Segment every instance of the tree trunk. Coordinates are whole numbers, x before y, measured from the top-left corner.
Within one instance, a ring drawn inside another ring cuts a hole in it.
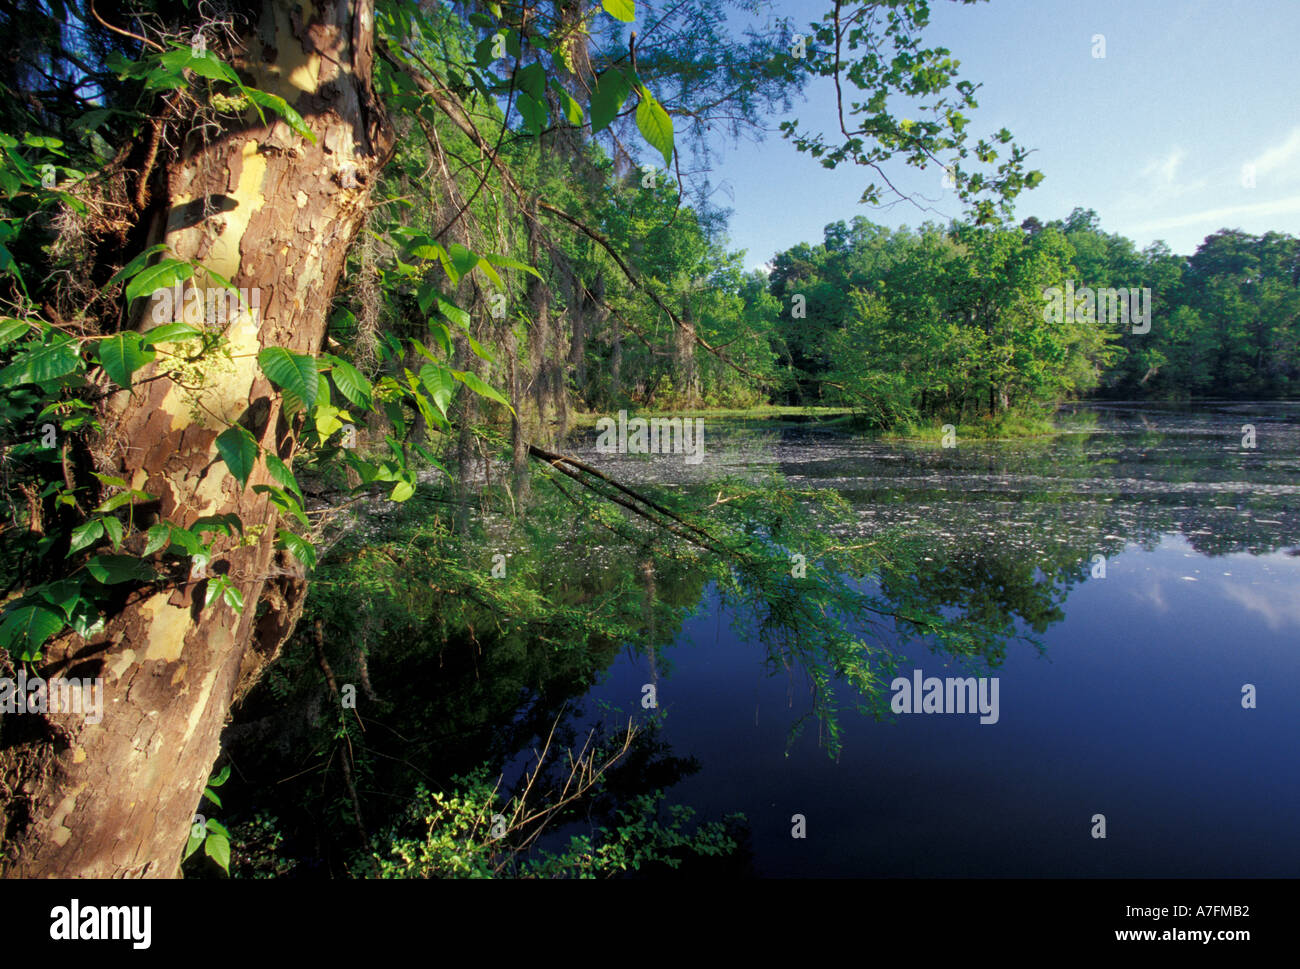
[[[206,579],[189,575],[161,591],[155,585],[134,588],[92,641],[65,636],[48,647],[40,674],[103,677],[104,705],[100,724],[70,713],[6,718],[0,764],[6,799],[2,870],[5,876],[170,877],[176,875],[193,816],[215,759],[227,712],[287,639],[302,608],[306,584],[276,545],[277,513],[252,486],[271,481],[261,459],[242,491],[217,455],[213,440],[232,421],[244,425],[267,451],[289,461],[295,448],[294,422],[283,415],[278,394],[258,370],[256,354],[269,345],[316,354],[323,338],[327,313],[350,244],[361,225],[371,185],[392,151],[392,131],[371,87],[373,13],[371,0],[336,0],[318,5],[304,24],[299,4],[279,0],[252,6],[261,16],[235,65],[254,86],[286,97],[317,136],[312,145],[267,113],[268,127],[251,111],[247,123],[202,143],[194,133],[168,167],[154,235],[182,258],[194,259],[259,296],[259,308],[226,324],[230,358],[210,357],[187,369],[184,386],[167,375],[153,381],[165,356],[139,373],[135,389],[111,400],[101,466],[155,496],[161,516],[186,527],[203,515],[238,514],[246,539],[216,545],[209,572],[226,572],[244,597],[242,615],[223,603],[203,607]]]
[[[612,324],[610,361],[609,365],[610,373],[610,402],[612,406],[617,406],[621,401],[623,392],[622,383],[622,338],[621,319],[614,315]]]
[[[679,403],[685,408],[692,408],[698,405],[700,398],[700,380],[695,354],[695,325],[688,295],[683,295],[681,301],[681,326],[676,329],[673,362],[673,380]]]

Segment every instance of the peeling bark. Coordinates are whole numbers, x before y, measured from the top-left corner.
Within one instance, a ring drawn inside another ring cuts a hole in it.
[[[40,674],[104,678],[104,717],[97,725],[74,713],[5,717],[0,755],[0,792],[6,796],[0,874],[8,876],[170,877],[176,875],[193,815],[215,759],[229,708],[278,652],[300,614],[307,585],[275,543],[277,513],[252,487],[271,480],[260,460],[242,491],[217,456],[214,439],[233,420],[248,429],[267,451],[291,461],[296,444],[293,424],[255,363],[258,350],[273,345],[313,354],[320,350],[329,306],[349,247],[363,220],[370,186],[392,153],[393,133],[371,86],[373,14],[370,0],[340,0],[308,7],[282,0],[255,5],[261,17],[235,64],[255,86],[286,97],[317,136],[312,145],[268,113],[266,126],[250,111],[248,124],[203,143],[194,137],[167,167],[162,237],[180,257],[199,260],[240,287],[261,290],[257,312],[242,312],[224,327],[232,355],[174,371],[112,400],[105,446],[115,472],[159,499],[143,509],[187,527],[202,515],[237,514],[246,538],[218,545],[209,572],[226,572],[244,596],[242,616],[223,603],[201,609],[207,580],[192,577],[170,587],[131,590],[102,633],[87,643],[72,635],[50,644]],[[159,373],[163,357],[139,374],[141,381]],[[139,327],[155,325],[146,306]]]

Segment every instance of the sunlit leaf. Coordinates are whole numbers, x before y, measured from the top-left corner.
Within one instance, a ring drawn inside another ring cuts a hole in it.
[[[155,291],[172,288],[176,283],[192,278],[194,266],[188,262],[174,259],[165,259],[158,263],[140,270],[127,284],[125,294],[128,301],[151,294]]]
[[[640,100],[636,112],[636,119],[639,130],[648,143],[663,154],[666,165],[671,165],[674,144],[671,118],[646,87],[639,88]]]
[[[259,364],[268,378],[304,409],[310,409],[315,403],[319,388],[319,371],[315,360],[310,355],[294,353],[282,347],[270,347],[261,351],[258,356]]]
[[[604,10],[616,19],[625,22],[632,22],[635,18],[635,7],[634,0],[602,0],[602,6]]]
[[[104,370],[113,381],[123,388],[130,388],[132,374],[156,358],[156,351],[141,348],[142,339],[140,334],[133,332],[122,332],[100,341],[97,353],[98,359]]]

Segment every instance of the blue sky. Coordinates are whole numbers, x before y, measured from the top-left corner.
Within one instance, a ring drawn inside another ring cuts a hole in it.
[[[947,47],[961,63],[961,76],[982,85],[969,130],[976,138],[1007,126],[1020,144],[1034,149],[1029,166],[1044,171],[1045,181],[1016,202],[1016,217],[1062,218],[1078,205],[1097,210],[1106,231],[1121,233],[1141,247],[1161,238],[1176,251],[1189,255],[1204,236],[1220,228],[1300,233],[1300,0],[994,0],[969,6],[935,0],[926,44]],[[931,211],[903,202],[884,210],[859,204],[870,172],[847,165],[830,172],[780,138],[775,117],[764,142],[722,146],[714,165],[715,202],[733,210],[730,222],[731,248],[747,250],[746,266],[758,266],[798,241],[820,242],[825,223],[860,215],[882,224],[901,226],[960,216],[961,206],[943,187],[939,170],[920,171],[898,163],[887,169],[893,181]],[[807,100],[797,103],[791,115],[828,132],[835,129],[833,89],[827,81],[808,85]],[[819,18],[826,0],[776,0],[773,10],[803,24]],[[1095,34],[1105,36],[1105,58],[1093,57]],[[1243,166],[1254,164],[1255,185],[1243,185]],[[759,22],[760,18],[732,15],[732,23]]]

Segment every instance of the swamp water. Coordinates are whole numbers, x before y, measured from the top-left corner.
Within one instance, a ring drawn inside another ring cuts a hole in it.
[[[855,514],[840,527],[847,542],[894,527],[926,536],[937,570],[919,583],[960,588],[967,608],[1002,610],[1037,628],[1036,645],[1013,641],[983,676],[997,678],[997,722],[976,713],[902,713],[883,721],[855,713],[851,688],[842,686],[838,759],[830,757],[814,722],[792,739],[791,726],[808,714],[806,678],[797,669],[772,671],[759,647],[734,629],[729,609],[709,585],[671,645],[655,654],[629,644],[589,691],[580,706],[659,718],[658,741],[694,767],[667,791],[669,801],[691,805],[704,820],[743,811],[749,823],[745,868],[761,876],[1296,876],[1300,867],[1300,405],[1235,403],[1184,409],[1114,403],[1080,407],[1096,426],[1047,441],[959,442],[957,447],[866,439],[811,425],[740,425],[709,421],[704,462],[690,466],[677,455],[597,455],[594,433],[576,433],[563,449],[633,487],[688,485],[721,475],[782,478],[790,486],[835,489]],[[900,669],[905,678],[973,675],[913,642]],[[658,710],[643,710],[646,684],[654,683]],[[1242,447],[1245,423],[1255,426],[1255,448]],[[805,838],[792,837],[795,815],[803,815]],[[1096,815],[1105,815],[1105,839],[1095,838]]]

